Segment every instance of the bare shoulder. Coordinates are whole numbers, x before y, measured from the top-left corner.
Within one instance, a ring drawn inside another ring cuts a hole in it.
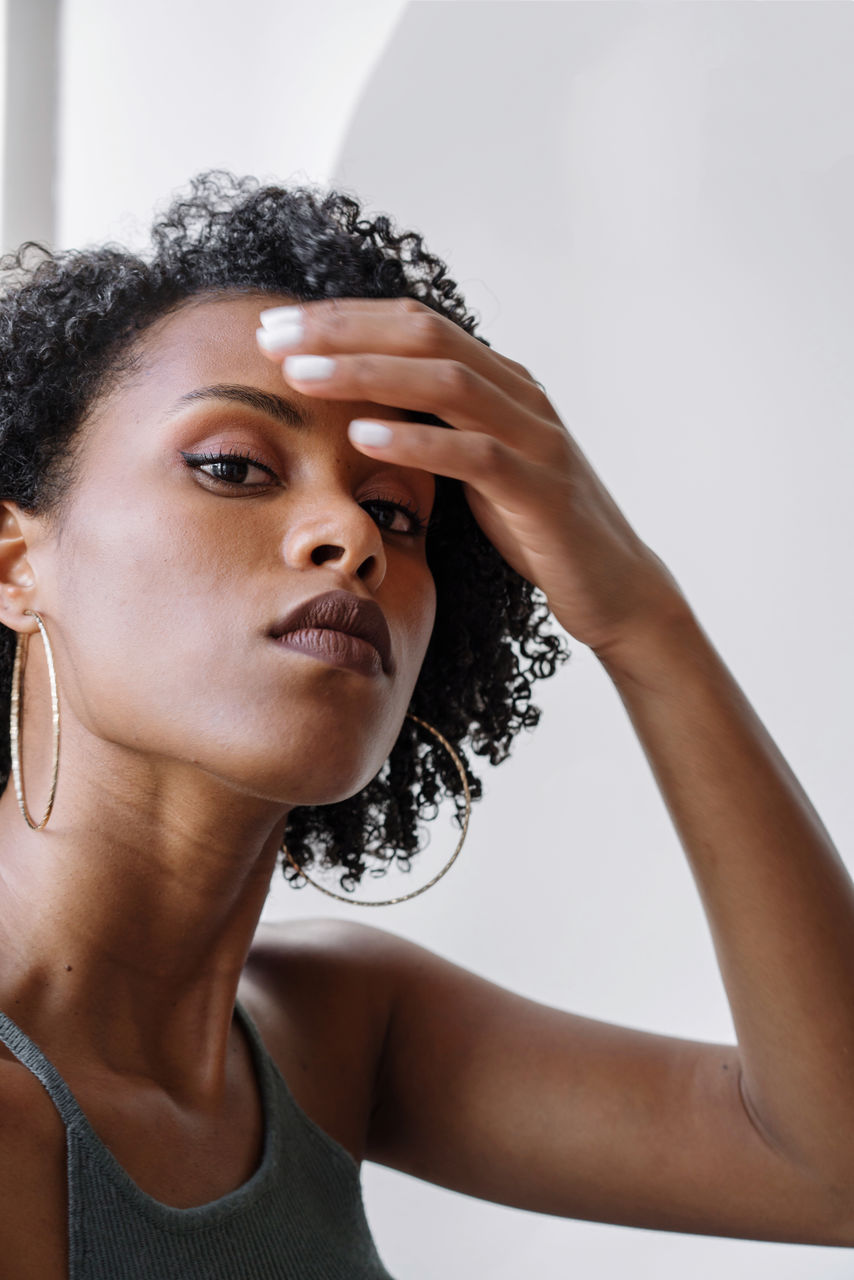
[[[367,962],[398,951],[403,952],[413,949],[415,945],[404,938],[387,930],[355,921],[323,917],[314,917],[304,919],[259,923],[250,952],[251,957],[280,954],[295,958],[301,955],[307,960],[327,957],[330,962],[346,957],[357,958]]]
[[[251,980],[282,997],[304,1003],[331,1001],[340,1006],[353,1005],[361,1017],[384,1022],[401,972],[411,965],[416,954],[426,959],[433,954],[401,937],[385,930],[361,923],[330,918],[312,918],[262,924],[258,926],[246,963],[246,974]]]

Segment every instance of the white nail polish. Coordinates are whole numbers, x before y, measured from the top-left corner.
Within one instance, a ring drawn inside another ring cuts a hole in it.
[[[353,442],[372,446],[382,446],[387,444],[391,441],[393,434],[392,430],[383,424],[368,420],[361,420],[357,419],[350,422],[348,426],[348,435]]]
[[[284,362],[284,372],[288,377],[301,381],[319,381],[329,378],[334,371],[336,362],[332,358],[314,355],[295,355],[287,358]]]
[[[304,316],[302,307],[290,305],[264,309],[260,313],[261,325],[265,328],[270,328],[282,322],[295,321],[302,323]]]
[[[281,324],[269,329],[260,328],[256,329],[256,338],[259,345],[265,350],[271,352],[284,351],[299,344],[303,340],[304,330],[302,325],[298,321],[286,324]]]

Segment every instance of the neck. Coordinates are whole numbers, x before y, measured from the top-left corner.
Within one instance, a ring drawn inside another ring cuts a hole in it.
[[[120,1074],[144,1076],[172,1090],[216,1088],[221,1079],[239,980],[267,894],[288,819],[283,806],[241,794],[214,777],[188,767],[177,777],[173,762],[168,780],[135,779],[90,768],[60,783],[52,816],[43,831],[30,830],[20,811],[11,779],[0,799],[0,1007],[47,1052],[47,1045],[61,1042],[63,1055]],[[48,794],[35,780],[35,796]]]

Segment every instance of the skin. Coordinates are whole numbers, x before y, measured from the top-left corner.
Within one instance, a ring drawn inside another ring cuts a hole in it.
[[[4,891],[12,910],[2,912],[5,946],[27,937],[21,968],[5,979],[35,1028],[53,1021],[68,1002],[78,1007],[79,1050],[91,1044],[117,1068],[137,1068],[189,1090],[215,1075],[226,1023],[289,811],[294,804],[324,804],[354,794],[377,773],[396,739],[428,643],[435,611],[435,591],[421,538],[383,532],[364,501],[374,495],[431,508],[434,477],[362,456],[346,441],[345,426],[356,406],[309,404],[310,429],[298,434],[260,411],[227,401],[194,402],[172,413],[182,394],[211,384],[234,383],[282,394],[282,380],[254,343],[257,298],[194,304],[156,326],[143,343],[143,370],[100,406],[84,430],[81,479],[58,538],[7,504],[3,529],[4,619],[31,632],[36,620],[19,616],[21,607],[38,607],[48,626],[62,692],[62,767],[52,821],[43,833],[24,826],[11,785],[0,799]],[[396,671],[370,678],[289,652],[268,639],[269,627],[293,605],[336,586],[377,600],[391,629]],[[52,749],[46,664],[37,634],[29,661],[24,774],[32,797],[47,794]],[[254,495],[227,489],[187,466],[180,453],[247,447],[290,482],[259,488],[268,477],[253,468]],[[51,920],[49,937],[36,920]]]
[[[135,1112],[132,1090],[143,1082],[150,1100],[131,1131],[163,1125],[179,1139],[207,1125],[213,1145],[245,1112],[255,1084],[231,1012],[292,805],[340,800],[363,787],[381,767],[398,734],[431,632],[436,601],[423,538],[409,536],[410,519],[371,504],[374,499],[413,504],[430,514],[434,476],[359,455],[346,438],[346,421],[367,406],[305,403],[310,429],[299,432],[255,409],[225,401],[194,402],[172,411],[183,394],[213,384],[239,384],[280,395],[288,389],[254,342],[258,310],[271,299],[230,299],[192,304],[154,327],[144,338],[140,373],[100,404],[83,429],[80,480],[58,535],[6,502],[0,532],[2,619],[32,633],[29,606],[42,613],[53,647],[62,702],[61,766],[53,815],[43,832],[24,824],[11,782],[0,799],[0,943],[4,957],[0,1002],[99,1113],[109,1093],[117,1114]],[[395,672],[369,677],[284,650],[266,637],[271,625],[296,603],[338,587],[377,600],[390,628]],[[52,747],[47,667],[38,631],[29,648],[24,695],[23,772],[32,812],[48,793]],[[247,448],[288,485],[252,467],[244,482],[257,487],[248,497],[188,467],[180,453]],[[189,1194],[174,1173],[159,1188],[165,1196]],[[190,1183],[189,1204],[210,1198],[206,1187]],[[237,1150],[238,1171],[253,1158]],[[225,1182],[237,1177],[226,1156]]]
[[[303,1108],[358,1159],[365,1156],[469,1194],[544,1212],[674,1230],[832,1244],[854,1244],[854,891],[826,830],[658,557],[639,539],[528,372],[413,301],[308,303],[304,337],[292,351],[336,357],[327,382],[299,382],[254,340],[259,310],[277,300],[231,297],[198,301],[156,325],[143,339],[141,369],[102,402],[84,427],[80,477],[59,534],[3,502],[0,529],[0,620],[19,631],[37,630],[25,608],[43,613],[55,651],[63,713],[61,767],[54,814],[43,833],[25,827],[10,784],[0,801],[0,941],[4,956],[0,1003],[57,1065],[101,1136],[145,1191],[179,1207],[206,1202],[245,1181],[259,1161],[261,1130],[256,1085],[231,1009],[239,992]],[[543,590],[559,623],[597,655],[623,700],[672,815],[705,906],[740,1043],[705,1045],[610,1026],[524,1000],[382,930],[325,921],[255,930],[291,805],[327,803],[354,793],[379,770],[398,734],[429,639],[436,599],[421,540],[381,527],[369,498],[414,502],[428,515],[436,473],[459,478],[476,519],[506,560]],[[0,1165],[0,1195],[15,1207],[0,1243],[13,1258],[38,1223],[45,1250],[36,1276],[63,1274],[63,1137],[39,1086],[12,1061],[0,1061],[0,1103],[29,1155]],[[375,679],[276,650],[264,633],[292,603],[339,585],[377,600],[391,628],[396,669]],[[286,484],[236,498],[205,487],[179,452],[231,445],[252,447]],[[51,744],[47,674],[37,638],[27,667],[24,772],[33,813],[48,790]],[[198,401],[169,416],[178,397],[205,385],[235,382],[287,397],[304,409],[312,428],[298,435],[259,411]],[[387,448],[356,447],[346,432],[351,417],[375,417],[395,429]],[[401,409],[437,413],[454,431],[402,421]]]

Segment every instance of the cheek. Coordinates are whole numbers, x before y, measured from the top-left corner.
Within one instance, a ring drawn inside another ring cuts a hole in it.
[[[405,603],[400,605],[401,626],[405,639],[407,657],[416,669],[416,675],[421,666],[429,644],[435,620],[436,608],[436,592],[434,579],[425,561],[416,585],[411,584]]]
[[[245,607],[239,624],[240,599],[234,600],[233,582],[211,543],[186,522],[178,525],[173,513],[152,505],[143,510],[116,503],[91,504],[87,520],[73,523],[63,531],[62,553],[57,575],[57,608],[61,645],[67,650],[66,681],[77,694],[79,718],[110,738],[120,724],[126,731],[156,714],[158,723],[169,724],[163,709],[192,711],[192,719],[217,713],[209,692],[228,685],[242,648],[248,651],[253,639]]]
[[[389,560],[385,588],[378,596],[398,636],[399,672],[392,688],[378,689],[332,675],[288,673],[266,649],[263,632],[278,611],[269,596],[281,585],[281,597],[294,589],[285,563],[271,571],[258,562],[258,528],[243,520],[225,542],[222,519],[191,504],[191,510],[152,491],[136,492],[133,503],[116,480],[114,494],[108,484],[82,495],[78,516],[66,524],[56,569],[57,664],[64,707],[93,735],[141,752],[190,761],[272,797],[286,794],[293,803],[328,803],[360,788],[378,771],[394,740],[428,648],[435,617],[436,590],[426,559]],[[325,762],[304,794],[306,757]]]

